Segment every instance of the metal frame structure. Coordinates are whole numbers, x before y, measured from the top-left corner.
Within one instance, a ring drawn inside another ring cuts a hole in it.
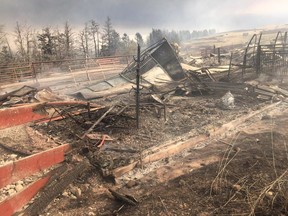
[[[262,32],[259,36],[258,43],[257,40],[257,35],[255,34],[253,35],[246,48],[244,53],[242,73],[242,78],[245,73],[246,68],[255,68],[257,74],[264,73],[275,75],[288,75],[288,62],[287,35],[287,31],[283,34],[280,30],[276,35],[275,39],[269,44],[262,44],[261,42],[262,36]],[[251,53],[251,48],[253,50]]]

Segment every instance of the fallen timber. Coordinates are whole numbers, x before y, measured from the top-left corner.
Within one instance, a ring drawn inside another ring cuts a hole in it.
[[[0,119],[0,129],[6,128],[27,123],[32,121],[40,123],[50,121],[66,118],[74,118],[70,115],[76,115],[85,112],[89,113],[96,110],[104,108],[104,107],[93,103],[89,103],[81,101],[58,101],[54,102],[36,103],[32,104],[18,105],[0,110],[0,116],[4,117]],[[73,147],[69,144],[62,144],[62,145],[31,155],[22,155],[27,157],[8,163],[0,167],[0,189],[32,175],[36,178],[44,171],[50,169],[65,161],[65,156]],[[5,212],[5,216],[11,215],[17,212],[24,206],[43,188],[51,186],[50,182],[58,175],[51,171],[50,174],[44,176],[25,187],[17,193],[7,198],[0,202],[0,213]],[[85,172],[87,163],[79,168],[77,165],[69,171],[72,171],[61,178],[58,183],[53,185],[53,190],[49,190],[39,195],[39,202],[33,202],[37,206],[33,205],[26,211],[30,211],[25,215],[35,215],[45,208],[50,201],[51,201],[69,185],[80,173]],[[64,109],[67,107],[76,108],[77,110],[66,116],[60,114],[57,116],[51,116],[46,113],[46,109]]]
[[[23,190],[13,196],[12,196],[0,203],[0,207],[1,215],[4,216],[10,216],[17,212],[19,210],[24,206],[37,194],[40,189],[44,187],[45,184],[49,181],[50,175],[47,175],[47,176],[40,179],[32,183],[27,187]]]
[[[45,185],[38,198],[36,198],[32,204],[24,210],[24,214],[22,215],[30,216],[39,215],[48,205],[51,201],[55,198],[70,184],[80,175],[86,171],[89,167],[88,163],[85,161],[83,161],[71,169],[64,172],[64,174],[61,173],[57,175],[62,177],[56,178],[55,178],[51,181]]]
[[[70,146],[71,145],[67,144],[66,145],[62,145],[58,147],[54,148],[35,154],[18,160],[14,162],[11,162],[7,164],[0,167],[0,188],[26,177],[38,172],[43,171],[43,170],[63,161],[64,161],[64,157],[66,152],[70,150]],[[45,160],[42,159],[45,158]]]
[[[46,151],[35,154],[7,164],[0,167],[0,188],[17,181],[30,176],[51,167],[64,161],[65,157],[65,153],[70,150],[70,145],[66,144],[55,148],[50,149]],[[48,183],[50,179],[54,179],[55,171],[53,170],[46,175],[35,181],[14,195],[7,198],[4,201],[0,202],[0,209],[1,215],[9,216],[13,214],[19,210],[24,206]]]
[[[186,149],[194,147],[203,142],[206,142],[217,137],[218,138],[225,137],[228,133],[231,134],[236,133],[239,126],[251,118],[260,114],[265,111],[272,109],[281,103],[281,101],[276,103],[266,106],[259,110],[252,112],[249,114],[241,117],[223,125],[220,128],[209,131],[209,136],[205,135],[201,135],[196,137],[191,138],[183,142],[176,142],[165,144],[159,146],[153,147],[142,152],[143,157],[139,160],[125,166],[116,168],[117,169],[112,170],[112,175],[117,178],[132,170],[140,164],[140,163],[145,164],[160,160],[176,154]]]
[[[0,109],[0,129],[2,129],[27,123],[35,121],[44,122],[62,119],[65,118],[62,116],[52,116],[52,118],[46,110],[47,108],[60,107],[72,105],[79,106],[86,108],[87,107],[87,102],[77,101],[60,101],[58,102],[53,102],[39,103],[27,104],[19,106],[2,109]],[[90,103],[90,107],[94,110],[101,109],[104,107],[99,105]],[[82,113],[80,112],[75,112],[74,115]]]

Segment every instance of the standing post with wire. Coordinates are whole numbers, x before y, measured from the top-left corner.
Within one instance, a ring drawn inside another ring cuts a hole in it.
[[[136,119],[137,129],[139,129],[139,128],[140,122],[139,124],[140,117],[139,119],[140,111],[140,61],[141,63],[140,56],[140,46],[141,45],[137,44],[137,56],[136,63],[137,61],[136,76]]]

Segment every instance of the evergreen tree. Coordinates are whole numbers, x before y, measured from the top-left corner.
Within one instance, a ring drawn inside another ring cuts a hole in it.
[[[135,39],[138,44],[142,47],[144,46],[144,41],[142,36],[138,31],[135,35]]]
[[[38,41],[40,42],[39,47],[41,51],[43,60],[50,60],[55,59],[56,53],[56,45],[55,41],[56,37],[52,35],[50,27],[47,27],[43,29],[42,34],[40,34],[36,37],[38,37]]]
[[[119,45],[120,39],[119,33],[118,33],[113,29],[112,24],[110,17],[109,18],[108,16],[103,29],[102,42],[102,46],[101,51],[104,56],[108,56],[115,55],[117,49]]]
[[[64,33],[62,35],[64,42],[63,40],[64,44],[64,52],[65,58],[71,58],[73,55],[73,44],[74,42],[72,29],[67,20],[64,25]]]
[[[164,36],[161,30],[159,29],[152,29],[152,31],[149,35],[149,39],[148,43],[149,42],[148,44],[150,45],[154,44],[163,38]]]
[[[99,46],[100,43],[99,38],[99,24],[94,20],[90,20],[90,34],[92,37],[93,38],[94,50],[95,57],[98,57],[100,53]]]

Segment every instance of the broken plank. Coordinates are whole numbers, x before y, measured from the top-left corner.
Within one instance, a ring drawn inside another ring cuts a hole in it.
[[[38,120],[37,119],[35,123],[38,124],[47,122],[61,120],[61,119],[65,119],[66,117],[67,116],[62,116],[58,115],[56,116],[51,118],[51,117]],[[73,116],[82,114],[88,112],[88,110],[84,110],[72,112],[71,111],[70,115],[74,115]],[[105,107],[100,107],[98,108],[94,108],[90,109],[90,112],[98,110],[103,108]]]
[[[276,95],[276,94],[270,92],[255,88],[254,91],[256,93],[260,95],[263,95],[267,97],[271,97],[270,98]]]
[[[270,86],[270,88],[283,95],[286,97],[288,97],[288,91],[277,86]]]
[[[71,148],[69,144],[66,144],[35,154],[7,164],[0,167],[0,188],[17,181],[21,179],[43,170],[63,161],[64,161],[64,157],[65,153]]]
[[[133,196],[124,194],[121,194],[111,189],[108,189],[111,194],[118,200],[130,205],[136,206],[138,202]]]
[[[192,147],[198,143],[204,141],[209,138],[205,135],[201,135],[190,139],[185,142],[176,143],[174,142],[169,145],[164,145],[166,146],[162,149],[159,145],[158,147],[158,151],[146,156],[147,157],[142,158],[142,163],[145,164],[159,160],[176,154],[184,150],[185,149]],[[118,177],[130,171],[136,167],[139,162],[137,161],[126,166],[120,167],[113,170],[113,176]]]
[[[40,192],[38,197],[34,199],[33,203],[29,206],[23,211],[23,216],[40,215],[42,212],[49,204],[52,201],[60,194],[78,177],[83,173],[87,171],[90,167],[90,165],[85,161],[82,162],[77,164],[71,168],[73,169],[68,170],[62,174],[60,179],[55,179],[51,182],[45,185],[45,188]]]
[[[94,140],[102,140],[103,138],[103,136],[105,136],[105,140],[109,141],[113,141],[113,140],[110,136],[106,134],[92,133],[93,134],[88,134],[86,135],[89,139]]]
[[[85,132],[81,138],[83,139],[86,135],[90,133],[95,127],[96,126],[107,116],[105,115],[108,115],[112,110],[115,106],[111,106],[97,121]]]
[[[126,149],[120,148],[114,148],[109,147],[105,148],[105,151],[110,151],[121,152],[134,153],[138,153],[139,151],[138,150],[130,149],[124,148]]]
[[[274,94],[276,94],[276,91],[269,86],[263,85],[257,85],[256,88],[257,88],[264,91],[270,92]]]
[[[87,107],[87,102],[83,101],[56,101],[54,102],[49,102],[45,103],[45,106],[61,106],[76,105]],[[93,103],[90,103],[89,107],[90,106],[92,108],[103,108],[103,106]]]

